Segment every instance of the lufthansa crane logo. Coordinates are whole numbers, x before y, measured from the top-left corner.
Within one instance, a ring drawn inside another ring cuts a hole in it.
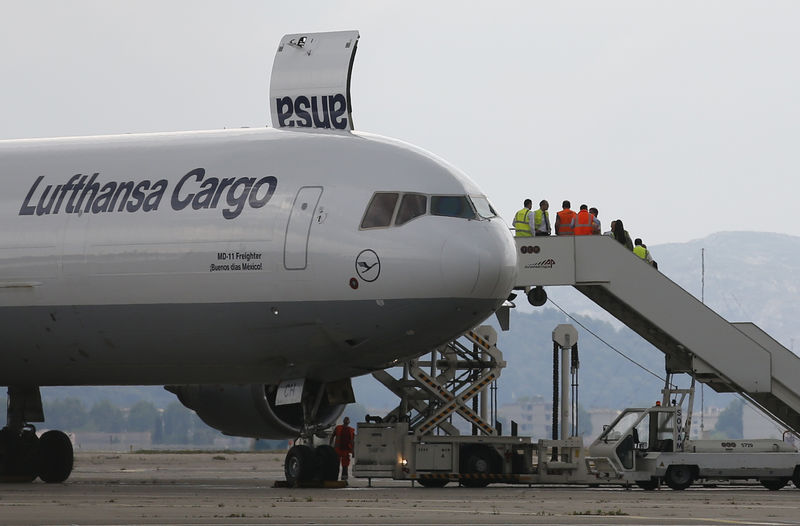
[[[360,278],[367,282],[373,282],[379,277],[380,271],[380,260],[376,252],[370,249],[366,249],[358,254],[355,264],[356,271]]]

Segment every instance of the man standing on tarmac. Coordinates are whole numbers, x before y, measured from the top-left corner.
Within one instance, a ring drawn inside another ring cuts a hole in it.
[[[588,207],[586,204],[582,204],[579,211],[573,220],[572,226],[573,228],[573,234],[577,236],[582,235],[592,235],[594,232],[594,216],[588,211]]]
[[[337,455],[339,456],[341,465],[341,480],[346,481],[348,478],[348,468],[350,464],[350,458],[353,452],[354,442],[354,429],[349,426],[350,418],[345,416],[342,424],[336,426],[331,437],[331,442]]]
[[[549,219],[549,204],[547,200],[542,200],[540,203],[540,207],[534,213],[534,236],[549,236],[551,233],[551,227]]]
[[[532,237],[534,228],[533,223],[534,216],[531,212],[532,204],[532,199],[524,199],[524,207],[516,213],[513,224],[515,231],[515,237]]]
[[[555,225],[556,235],[573,235],[573,220],[577,214],[570,209],[570,201],[566,200],[562,204],[562,210],[557,213]]]

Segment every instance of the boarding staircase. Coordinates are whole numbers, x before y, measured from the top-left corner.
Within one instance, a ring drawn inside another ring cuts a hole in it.
[[[800,358],[780,344],[752,323],[731,323],[612,238],[606,236],[516,237],[518,256],[517,287],[571,285],[637,333],[665,354],[667,371],[671,373],[687,373],[719,392],[738,392],[786,428],[800,434]]]

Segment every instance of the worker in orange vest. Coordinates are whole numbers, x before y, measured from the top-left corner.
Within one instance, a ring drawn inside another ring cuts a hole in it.
[[[570,209],[570,201],[566,200],[562,202],[562,210],[556,214],[556,218],[555,225],[556,235],[573,235],[573,220],[576,215],[576,213]]]
[[[342,424],[336,426],[331,437],[331,442],[337,455],[339,456],[341,465],[341,480],[346,481],[348,478],[348,468],[350,464],[350,457],[353,453],[354,439],[354,429],[349,426],[350,421],[349,417],[344,417]]]
[[[582,204],[579,211],[575,216],[572,223],[573,231],[574,235],[592,235],[594,231],[594,216],[588,211],[588,207],[586,204]]]

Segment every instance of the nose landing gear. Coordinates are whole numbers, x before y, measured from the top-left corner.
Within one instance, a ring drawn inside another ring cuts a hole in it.
[[[294,487],[307,483],[316,483],[335,482],[338,478],[340,459],[334,448],[326,444],[319,444],[314,447],[314,436],[323,439],[328,439],[330,425],[318,423],[318,412],[323,396],[326,396],[326,384],[315,384],[311,382],[306,382],[301,401],[303,412],[303,422],[300,435],[296,443],[288,452],[285,459],[284,468],[287,484]],[[348,380],[346,390],[350,392],[345,403],[352,402],[352,389]]]

